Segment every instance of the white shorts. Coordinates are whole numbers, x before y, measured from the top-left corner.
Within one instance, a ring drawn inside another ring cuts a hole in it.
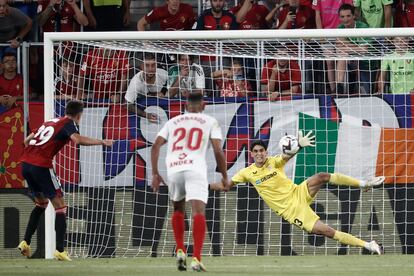
[[[208,196],[208,184],[207,175],[194,171],[181,171],[168,175],[168,180],[169,196],[172,201],[180,201],[185,198],[186,201],[193,200],[200,200],[207,204]]]

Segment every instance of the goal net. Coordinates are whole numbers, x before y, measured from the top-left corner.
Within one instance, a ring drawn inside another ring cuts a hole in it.
[[[184,112],[186,96],[190,93],[203,93],[206,101],[205,113],[218,119],[224,136],[223,145],[230,177],[252,162],[248,149],[254,139],[264,139],[270,155],[279,154],[278,141],[285,133],[297,135],[299,129],[316,133],[316,148],[303,150],[286,165],[286,175],[298,184],[318,172],[338,172],[362,179],[382,175],[387,176],[385,185],[367,192],[352,188],[327,185],[321,189],[311,206],[324,222],[336,229],[350,233],[367,241],[375,240],[382,244],[387,253],[414,253],[414,173],[413,160],[414,136],[412,116],[413,105],[411,93],[414,88],[414,43],[407,30],[397,29],[384,36],[383,30],[332,30],[322,38],[318,30],[297,30],[293,33],[280,31],[255,31],[104,33],[45,34],[45,114],[47,118],[63,116],[66,100],[78,97],[86,103],[80,126],[80,134],[101,139],[115,139],[113,148],[67,145],[56,158],[55,170],[65,191],[65,199],[69,207],[66,246],[71,255],[79,258],[96,257],[173,256],[175,245],[170,219],[172,212],[167,186],[162,186],[159,193],[152,193],[151,185],[150,150],[158,132],[167,120]],[[206,212],[207,231],[203,254],[216,256],[227,255],[272,255],[367,254],[362,249],[345,247],[335,241],[307,233],[281,219],[260,198],[253,185],[239,185],[227,193],[210,191]],[[213,154],[210,149],[207,154],[209,183],[220,181]],[[191,208],[187,205],[185,243],[191,255],[192,250],[191,223]],[[160,172],[166,180],[165,147],[161,151]],[[53,246],[53,230],[46,237]],[[45,227],[53,229],[53,220]]]

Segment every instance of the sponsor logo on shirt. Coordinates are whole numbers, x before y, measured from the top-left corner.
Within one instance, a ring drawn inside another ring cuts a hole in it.
[[[186,158],[187,156],[187,154],[185,153],[181,153],[179,156],[179,160],[182,160]]]
[[[103,81],[105,84],[110,82],[112,80],[116,79],[117,75],[118,74],[114,71],[115,72],[97,72],[95,78],[96,80]]]
[[[371,5],[368,9],[364,9],[365,12],[367,13],[374,14],[378,14],[382,13],[382,4],[380,8],[378,8],[374,5]]]
[[[193,161],[194,160],[180,160],[176,161],[170,162],[169,167],[170,168],[183,165],[188,165],[192,164],[190,165],[194,164]]]
[[[395,76],[403,76],[412,75],[413,72],[411,71],[395,71],[391,73]],[[403,70],[405,69],[400,67],[400,68],[398,69]]]
[[[277,172],[275,171],[265,176],[258,180],[256,180],[255,184],[258,185],[273,177],[277,175]]]

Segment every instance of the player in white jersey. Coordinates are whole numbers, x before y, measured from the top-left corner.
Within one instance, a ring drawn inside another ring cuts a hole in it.
[[[153,190],[157,192],[161,182],[165,183],[158,171],[158,163],[160,147],[168,142],[166,162],[167,168],[169,194],[175,211],[172,216],[172,226],[176,242],[177,265],[179,270],[186,270],[186,253],[184,242],[185,221],[184,223],[185,201],[190,201],[192,206],[193,222],[193,259],[191,263],[192,269],[198,271],[207,271],[201,261],[201,253],[206,229],[205,212],[205,207],[208,197],[207,165],[205,155],[210,141],[213,148],[218,168],[222,175],[222,185],[227,185],[227,175],[225,158],[221,146],[222,135],[217,120],[212,117],[202,113],[204,106],[201,94],[189,94],[187,105],[187,113],[175,117],[169,120],[160,131],[152,147],[151,156],[153,177],[152,182]]]

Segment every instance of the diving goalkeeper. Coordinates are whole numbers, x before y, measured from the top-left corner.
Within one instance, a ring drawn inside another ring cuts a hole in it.
[[[321,187],[329,182],[330,184],[357,187],[366,190],[383,183],[384,177],[375,177],[367,181],[360,180],[338,173],[318,173],[305,180],[299,185],[295,185],[286,175],[284,169],[285,164],[302,148],[310,146],[315,147],[315,137],[309,132],[305,137],[300,130],[298,138],[299,146],[288,154],[283,153],[279,155],[269,157],[266,144],[260,140],[253,142],[250,147],[250,153],[254,161],[254,163],[235,174],[226,186],[222,186],[223,190],[227,191],[234,185],[240,183],[250,183],[254,186],[261,197],[271,209],[290,223],[308,232],[325,236],[347,245],[365,248],[371,252],[381,255],[383,253],[381,248],[376,241],[367,242],[362,240],[347,233],[336,230],[321,221],[319,216],[311,209],[310,205],[316,196]]]

